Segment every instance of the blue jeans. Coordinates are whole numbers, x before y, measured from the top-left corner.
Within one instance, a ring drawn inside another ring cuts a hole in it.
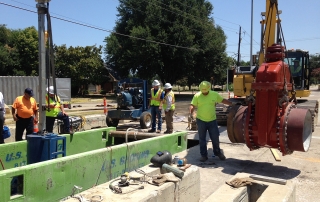
[[[155,132],[156,128],[156,119],[158,116],[158,131],[159,129],[161,132],[162,122],[161,112],[162,112],[159,108],[159,106],[151,106],[150,109],[151,109],[152,123],[152,130],[154,130]]]
[[[62,112],[59,112],[57,116],[58,117],[50,117],[46,116],[46,131],[50,133],[54,132],[53,131],[53,126],[56,118],[57,119],[62,120],[64,124],[64,131],[60,131],[63,133],[68,134],[70,133],[70,125],[69,116],[64,115]]]
[[[210,139],[211,139],[213,148],[214,155],[218,155],[220,154],[219,139],[219,135],[220,135],[218,127],[216,120],[208,122],[205,122],[199,119],[196,119],[198,130],[199,137],[200,151],[201,156],[203,156],[207,157],[208,153],[207,150],[207,146],[206,135],[207,131],[208,131]]]

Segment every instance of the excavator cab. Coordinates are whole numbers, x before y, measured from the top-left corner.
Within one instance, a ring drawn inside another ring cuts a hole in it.
[[[289,66],[289,67],[294,84],[294,85],[296,92],[296,97],[308,97],[310,94],[310,89],[309,91],[310,85],[310,74],[309,59],[309,55],[308,51],[305,51],[298,49],[294,50],[290,50],[286,51],[285,56],[284,62],[286,62]]]

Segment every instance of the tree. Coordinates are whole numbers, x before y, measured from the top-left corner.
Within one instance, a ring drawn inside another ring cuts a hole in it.
[[[0,71],[1,75],[6,76],[25,76],[37,75],[38,69],[38,35],[36,30],[34,27],[30,27],[23,30],[11,30],[6,28],[6,25],[0,25]]]
[[[102,46],[96,47],[97,46],[76,47],[72,47],[67,48],[65,44],[61,46],[54,46],[55,58],[55,62],[56,77],[63,78],[71,78],[72,89],[77,89],[78,92],[81,87],[85,87],[91,84],[102,84],[108,81],[108,72],[104,65],[103,61],[101,58],[102,50]],[[73,91],[72,94],[76,94]]]
[[[14,70],[15,75],[33,76],[38,75],[39,64],[38,59],[39,61],[38,48],[38,33],[35,27],[29,27],[25,29],[13,32],[13,38],[14,46],[17,51],[19,55],[19,59],[20,63],[19,67],[17,67],[15,71]]]
[[[320,82],[320,55],[318,54],[314,55],[310,55],[310,59],[309,63],[310,61],[311,77],[311,81],[312,83],[316,83],[316,84]]]
[[[14,70],[18,68],[20,66],[20,62],[19,55],[17,48],[14,47],[14,42],[13,37],[12,30],[6,28],[6,25],[0,25],[0,74],[3,76],[14,75]]]
[[[225,41],[226,37],[223,31],[220,27],[214,25],[214,20],[209,18],[214,7],[207,1],[184,0],[186,1],[165,0],[160,2],[155,0],[120,0],[120,4],[118,8],[119,18],[114,29],[116,32],[105,38],[106,45],[104,51],[106,55],[106,62],[108,66],[117,70],[121,77],[127,77],[129,72],[133,73],[143,79],[150,80],[157,75],[163,83],[169,82],[173,84],[174,82],[187,76],[189,84],[197,83],[214,75],[220,77],[227,67],[227,57],[225,53],[226,45]]]

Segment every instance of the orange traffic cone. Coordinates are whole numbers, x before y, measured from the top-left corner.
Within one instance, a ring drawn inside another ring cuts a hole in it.
[[[38,133],[39,132],[38,127],[38,123],[34,122],[34,126],[33,133]]]
[[[107,105],[107,101],[105,97],[104,97],[103,101],[104,109],[104,114],[107,115],[108,113]]]

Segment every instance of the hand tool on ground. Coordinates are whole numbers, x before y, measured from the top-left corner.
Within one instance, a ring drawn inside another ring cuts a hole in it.
[[[184,176],[184,172],[183,171],[178,169],[178,168],[171,166],[167,164],[163,164],[162,167],[162,169],[166,170],[167,172],[171,172],[178,177],[181,178]]]

